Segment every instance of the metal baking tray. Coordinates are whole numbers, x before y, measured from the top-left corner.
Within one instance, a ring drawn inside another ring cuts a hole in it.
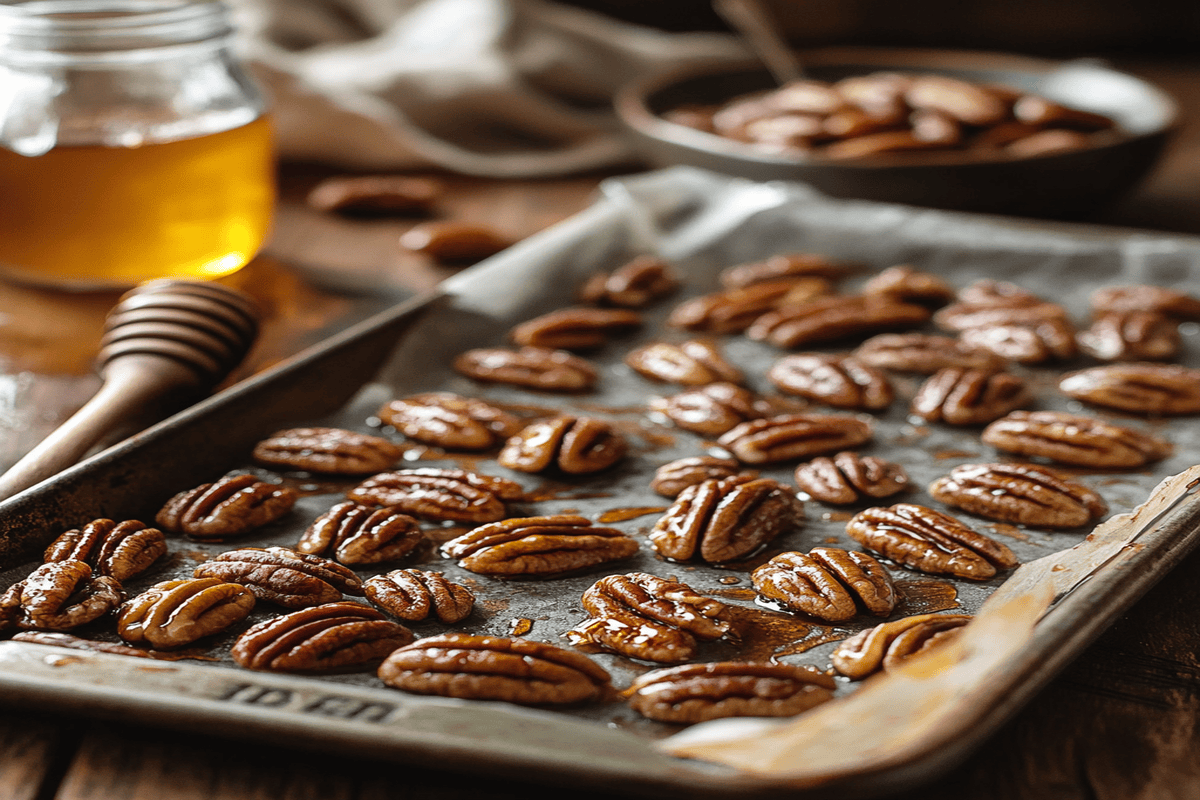
[[[510,474],[491,459],[407,446],[406,463],[465,467],[516,478],[530,493],[514,514],[577,512],[622,528],[643,542],[639,556],[605,570],[556,580],[498,581],[467,573],[429,549],[416,563],[471,586],[478,597],[475,615],[454,628],[566,644],[562,634],[585,617],[578,600],[583,590],[603,574],[640,570],[676,577],[733,605],[747,630],[743,642],[704,644],[700,659],[773,658],[825,667],[835,642],[876,620],[830,626],[756,606],[747,572],[777,552],[831,543],[854,547],[842,530],[849,513],[809,502],[806,525],[734,569],[672,563],[655,558],[644,537],[667,502],[648,490],[649,475],[662,462],[711,450],[712,444],[653,418],[645,411],[648,396],[676,391],[641,378],[621,362],[622,355],[640,342],[685,338],[661,323],[678,299],[712,290],[721,267],[788,251],[822,252],[875,270],[904,262],[942,274],[958,286],[980,277],[1006,278],[1063,303],[1082,321],[1089,292],[1101,285],[1134,282],[1186,287],[1200,274],[1200,240],[1104,228],[1030,222],[827,198],[800,184],[752,182],[678,168],[606,182],[595,204],[575,217],[444,283],[438,293],[408,301],[206,401],[0,505],[0,584],[6,586],[34,568],[45,545],[62,531],[98,517],[149,519],[168,496],[231,471],[252,471],[299,488],[304,495],[291,517],[257,533],[219,544],[174,540],[168,558],[126,587],[131,594],[157,581],[184,575],[212,554],[241,545],[293,545],[307,524],[357,482],[255,469],[247,460],[252,443],[274,430],[303,423],[373,430],[377,408],[390,398],[437,388],[490,399],[531,415],[569,408],[609,419],[631,441],[631,456],[614,470],[581,479]],[[10,641],[0,644],[0,684],[11,701],[244,736],[489,772],[519,770],[527,779],[576,780],[629,791],[748,796],[788,788],[805,797],[863,795],[910,786],[956,764],[1198,543],[1200,504],[1192,499],[1200,455],[1200,429],[1188,420],[1119,420],[1171,439],[1174,455],[1139,472],[1079,473],[1110,505],[1110,520],[1098,530],[1048,533],[965,518],[1010,545],[1026,565],[1013,575],[979,583],[897,572],[907,598],[896,615],[951,609],[980,615],[990,642],[927,674],[839,687],[839,700],[792,722],[741,721],[686,729],[644,721],[618,701],[557,711],[408,695],[388,688],[369,673],[303,677],[253,672],[234,667],[227,652],[239,629],[180,660],[153,660]],[[450,370],[450,359],[469,346],[500,345],[512,324],[569,304],[586,277],[648,251],[673,260],[686,274],[686,289],[649,311],[644,332],[612,343],[594,357],[602,376],[597,392],[579,397],[475,384]],[[905,412],[918,381],[899,379],[897,402],[877,420],[875,441],[861,450],[903,462],[918,488],[904,499],[935,505],[921,488],[959,463],[995,458],[974,431],[914,423]],[[719,342],[758,390],[769,390],[762,374],[781,352],[738,336]],[[1080,410],[1052,389],[1059,370],[1028,370],[1040,407]],[[650,666],[603,653],[595,656],[621,688]],[[874,719],[881,705],[921,710],[908,719]],[[1187,364],[1200,362],[1195,326],[1184,326]],[[83,636],[116,642],[110,623],[79,631]],[[413,625],[419,638],[448,629],[434,622]],[[789,481],[792,464],[763,473]],[[431,538],[450,538],[455,530],[430,528]]]

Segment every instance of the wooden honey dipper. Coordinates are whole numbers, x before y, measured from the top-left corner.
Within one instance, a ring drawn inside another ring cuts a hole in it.
[[[217,385],[242,361],[258,334],[259,312],[254,302],[242,292],[214,283],[165,279],[144,284],[126,293],[108,315],[98,357],[98,373],[104,381],[99,391],[77,412],[0,477],[0,499],[7,498],[54,475],[77,462],[91,448],[150,403],[181,391],[203,392]]]

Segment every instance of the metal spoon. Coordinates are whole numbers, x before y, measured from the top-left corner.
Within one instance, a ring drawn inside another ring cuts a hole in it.
[[[757,0],[712,0],[715,11],[739,33],[780,85],[805,78],[803,67],[776,28],[773,21]]]

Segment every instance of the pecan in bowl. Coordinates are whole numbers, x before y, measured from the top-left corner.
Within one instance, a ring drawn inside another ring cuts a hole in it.
[[[944,503],[987,518],[1041,528],[1071,528],[1088,524],[1108,511],[1107,505],[1100,495],[1079,483],[1067,480],[1044,468],[1025,464],[966,464],[955,467],[948,476],[940,478],[928,487],[931,496]]]
[[[625,358],[625,363],[642,375],[653,380],[692,386],[697,386],[722,381],[736,384],[743,381],[742,372],[725,360],[715,345],[697,340],[689,340],[678,344],[658,342],[632,350]]]
[[[326,672],[361,667],[383,658],[395,650],[411,643],[414,637],[409,629],[387,618],[377,610],[349,601],[328,603],[302,609],[255,624],[238,638],[231,651],[234,661],[246,669],[293,672]]]
[[[857,361],[881,369],[922,374],[932,374],[944,368],[976,369],[994,371],[1002,369],[1005,365],[1005,360],[991,352],[965,346],[960,339],[951,337],[916,333],[895,334],[888,333],[875,336],[862,343],[852,354]]]
[[[710,456],[699,456],[679,459],[663,465],[656,470],[655,477],[651,483],[651,489],[661,496],[675,498],[685,489],[708,480],[735,479],[745,482],[758,477],[758,473],[754,471],[742,471],[740,463],[733,459]]]
[[[463,397],[449,392],[430,392],[390,401],[379,410],[378,415],[382,422],[393,427],[409,439],[448,450],[482,451],[496,447],[519,430],[521,423],[517,417],[481,400]]]
[[[655,256],[643,255],[634,258],[610,273],[598,273],[588,280],[580,291],[579,299],[583,302],[627,308],[641,308],[662,297],[669,295],[679,288],[680,281],[674,268],[666,261]]]
[[[245,619],[253,609],[256,601],[254,596],[246,587],[212,578],[193,578],[160,582],[123,604],[120,609],[117,621],[118,634],[129,644],[148,644],[155,649],[170,649],[189,645],[201,638],[219,633]]]
[[[123,600],[123,589],[114,577],[93,574],[91,567],[82,561],[65,560],[42,564],[24,579],[10,586],[0,597],[0,630],[10,630],[14,628],[54,631],[67,631],[97,620],[117,608]]]
[[[298,496],[292,489],[258,480],[252,474],[226,476],[215,482],[182,492],[171,498],[156,515],[156,523],[167,531],[183,533],[196,539],[217,539],[242,534],[275,521],[292,509]]]
[[[812,498],[822,502],[838,505],[855,503],[866,497],[877,499],[890,496],[906,490],[909,485],[909,478],[902,465],[871,456],[863,457],[854,452],[842,451],[831,457],[819,457],[796,468],[794,475],[798,487]]]
[[[334,475],[362,475],[391,468],[402,454],[401,448],[384,438],[339,428],[311,427],[277,431],[256,445],[252,454],[253,460],[262,465]]]
[[[572,475],[594,473],[611,467],[623,458],[628,448],[626,441],[609,423],[590,417],[563,415],[556,418],[532,423],[509,439],[497,457],[498,463],[513,470],[530,473],[536,473],[555,468]]]
[[[1008,373],[955,368],[945,368],[929,377],[918,390],[911,403],[911,413],[927,421],[963,426],[987,424],[1031,402],[1032,395],[1023,379]]]
[[[454,359],[453,368],[460,373],[477,381],[501,383],[548,392],[579,393],[591,391],[598,378],[597,370],[591,363],[566,351],[539,347],[523,347],[516,351],[500,348],[483,348],[466,351]]]
[[[887,377],[880,371],[854,359],[819,353],[785,355],[769,368],[766,377],[780,391],[838,408],[865,410],[881,410],[890,405],[893,399],[893,390]]]
[[[632,556],[639,549],[636,541],[618,529],[596,526],[583,517],[566,514],[512,519],[481,526],[446,543],[441,549],[444,556],[459,559],[459,566],[478,574],[502,577],[539,577],[571,573]]]
[[[511,340],[518,345],[568,350],[587,350],[599,348],[606,344],[611,337],[629,333],[642,325],[642,317],[638,312],[626,309],[577,308],[558,309],[515,326],[510,333]]]
[[[211,577],[227,582],[243,585],[259,600],[294,609],[341,601],[343,593],[362,595],[362,582],[354,572],[332,560],[314,555],[299,553],[280,547],[264,548],[242,548],[222,553],[195,568],[193,576],[199,578]]]
[[[446,579],[442,573],[412,569],[403,569],[375,576],[365,581],[363,587],[365,595],[372,603],[398,618],[412,622],[418,622],[435,615],[440,622],[447,624],[457,623],[468,616],[474,607],[474,594],[466,587]]]
[[[379,668],[378,675],[386,685],[409,692],[467,699],[495,700],[534,705],[572,704],[603,699],[611,693],[611,679],[607,672],[584,655],[554,645],[521,639],[457,634],[445,634],[424,639],[394,651]]]
[[[861,680],[876,672],[894,669],[905,660],[917,654],[926,652],[949,641],[961,633],[963,627],[973,619],[971,615],[923,614],[883,623],[862,631],[840,643],[831,656],[831,664],[837,672],[853,680]]]
[[[637,678],[626,691],[631,708],[649,719],[674,723],[694,723],[728,717],[782,717],[795,716],[831,699],[836,685],[833,678],[812,667],[778,663],[734,662],[716,662],[678,666],[651,671]]]
[[[1200,413],[1200,370],[1174,365],[1136,362],[1095,367],[1065,374],[1059,382],[1059,389],[1068,396],[1093,405],[1146,415],[1179,415]]]
[[[857,616],[859,604],[875,616],[888,616],[895,607],[898,597],[890,573],[874,558],[864,553],[833,548],[817,547],[806,554],[792,551],[779,554],[752,572],[751,581],[761,596],[790,608],[830,622],[841,622]]]
[[[345,565],[370,564],[398,560],[408,555],[426,540],[415,519],[392,508],[380,508],[365,506],[353,501],[347,501],[336,505],[320,516],[309,526],[296,546],[297,552],[329,557]]]
[[[929,574],[943,574],[975,580],[987,580],[999,572],[1018,566],[1018,560],[1007,546],[973,530],[950,515],[919,505],[903,503],[887,507],[870,508],[858,513],[847,524],[845,533],[863,546],[898,564]]]
[[[663,414],[676,426],[704,436],[719,436],[742,422],[767,416],[772,410],[771,404],[757,397],[749,390],[728,382],[716,382],[683,391],[670,397],[652,397],[649,403],[650,410]]]
[[[424,519],[478,523],[496,521],[508,514],[505,503],[521,499],[525,493],[519,484],[506,479],[458,469],[419,468],[381,473],[366,479],[347,494],[350,499],[362,504],[383,506]]]
[[[872,439],[872,429],[869,422],[855,417],[818,414],[784,414],[739,424],[720,437],[717,442],[742,463],[758,465],[802,459],[860,445]]]
[[[1166,457],[1174,450],[1170,443],[1133,429],[1106,422],[1095,418],[1050,411],[1014,411],[989,425],[981,435],[982,441],[1002,451],[1024,456],[1043,457],[1059,463],[1097,468],[1135,468]]]
[[[884,295],[845,295],[820,298],[774,310],[762,315],[745,332],[752,340],[768,342],[778,347],[790,349],[817,344],[826,344],[845,339],[864,338],[879,333],[901,330],[921,325],[930,318],[930,311],[923,306],[897,300]]]
[[[44,552],[44,562],[71,560],[83,561],[91,566],[96,574],[110,576],[121,582],[142,573],[167,552],[166,536],[157,528],[148,528],[138,520],[127,520],[119,523],[106,519],[96,519],[81,528],[63,532]]]
[[[1089,328],[1077,334],[1076,339],[1080,350],[1092,357],[1102,361],[1168,361],[1176,358],[1183,346],[1177,320],[1157,312],[1132,310],[1120,312],[1106,312],[1097,316]]]

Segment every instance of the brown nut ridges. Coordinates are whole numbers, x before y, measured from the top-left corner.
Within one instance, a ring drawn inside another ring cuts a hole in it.
[[[918,390],[911,403],[911,412],[924,420],[962,426],[986,424],[1031,402],[1032,395],[1023,379],[1008,373],[956,368],[945,368],[930,376]]]
[[[161,530],[148,527],[136,520],[128,520],[117,523],[108,519],[96,519],[79,528],[64,532],[46,549],[43,561],[48,562],[76,560],[89,564],[97,575],[108,575],[122,582],[145,571],[168,550],[165,537]]]
[[[678,427],[706,436],[719,436],[742,422],[767,416],[772,410],[771,404],[757,397],[749,390],[728,382],[715,382],[687,390],[668,397],[652,397],[649,403],[650,410],[662,414]]]
[[[580,301],[627,308],[640,308],[675,291],[681,285],[675,270],[666,260],[653,256],[644,255],[636,257],[609,273],[598,273],[586,282],[580,291]]]
[[[257,463],[275,467],[338,475],[362,475],[390,468],[401,457],[402,449],[384,438],[338,428],[322,427],[307,427],[277,431],[255,446],[252,457]]]
[[[792,349],[804,346],[827,343],[849,338],[865,338],[874,334],[918,326],[930,318],[930,311],[923,306],[900,301],[885,295],[846,295],[822,298],[770,311],[758,318],[746,331],[747,337],[759,341],[765,341],[779,347]]]
[[[749,286],[708,294],[685,301],[676,306],[667,321],[668,325],[689,330],[720,334],[742,332],[764,314],[776,308],[807,301],[832,294],[834,285],[824,278],[808,277],[804,278],[783,278],[754,284]]]
[[[854,359],[819,353],[805,353],[786,356],[778,360],[769,368],[766,377],[780,391],[841,409],[881,410],[890,405],[894,396],[890,382],[884,373]]]
[[[625,363],[644,376],[653,380],[692,386],[697,386],[721,381],[741,384],[743,377],[741,371],[726,361],[714,344],[697,340],[689,340],[678,344],[660,342],[647,345],[631,351],[625,358]]]
[[[449,392],[430,392],[390,401],[379,410],[378,415],[382,422],[392,426],[409,439],[450,450],[480,451],[489,449],[500,444],[520,429],[520,422],[517,417],[481,400],[463,397]]]
[[[589,417],[564,415],[552,419],[532,423],[508,440],[496,459],[501,465],[520,472],[535,473],[555,467],[568,474],[588,474],[609,468],[623,458],[628,448],[627,441],[605,421]]]
[[[1041,456],[1060,463],[1099,468],[1135,468],[1169,456],[1173,449],[1170,443],[1141,432],[1094,418],[1050,411],[1014,411],[989,425],[981,435],[981,440],[1003,451],[1025,456]]]
[[[457,469],[419,468],[381,473],[366,479],[347,494],[350,499],[362,504],[384,506],[418,517],[438,521],[489,522],[501,519],[507,514],[505,503],[523,498],[524,492],[520,485],[507,479]]]
[[[638,312],[626,309],[606,309],[578,307],[556,310],[517,325],[510,333],[510,337],[516,345],[571,350],[585,350],[598,348],[606,344],[610,337],[627,333],[641,326],[642,318]]]
[[[903,466],[871,456],[863,457],[849,451],[842,451],[831,457],[819,457],[796,468],[794,475],[798,487],[814,499],[822,502],[841,505],[857,502],[865,496],[877,499],[890,496],[905,490],[909,487],[909,478]]]
[[[1100,495],[1081,484],[1064,479],[1047,469],[1029,464],[966,464],[955,467],[950,473],[930,485],[929,492],[937,500],[980,516],[1007,522],[1046,528],[1070,528],[1088,524],[1107,512],[1107,505]]]
[[[759,477],[756,471],[743,472],[740,463],[733,459],[722,458],[711,456],[699,456],[679,459],[663,465],[657,469],[650,486],[656,493],[665,497],[675,498],[687,487],[712,479],[716,480],[737,478],[747,481]]]
[[[148,644],[155,649],[169,649],[185,646],[201,638],[221,632],[247,617],[255,606],[255,597],[246,587],[212,578],[193,578],[160,582],[125,603],[118,612],[117,629],[122,639],[131,644]]]
[[[585,569],[632,556],[638,549],[637,542],[618,529],[596,526],[584,517],[566,514],[512,519],[481,526],[443,545],[442,552],[447,557],[459,559],[459,565],[472,572],[501,577],[538,576],[555,575]]]
[[[896,334],[887,333],[875,336],[862,343],[852,354],[855,359],[876,368],[923,374],[932,374],[943,368],[954,367],[965,369],[998,370],[1004,367],[1006,361],[991,352],[966,346],[957,338],[916,333]]]
[[[626,691],[631,707],[647,718],[670,723],[694,723],[721,718],[742,716],[771,717],[795,716],[831,699],[836,685],[832,677],[812,667],[778,663],[732,662],[717,662],[678,666],[651,671],[637,678]]]
[[[413,632],[374,609],[354,602],[330,602],[266,620],[253,626],[239,637],[231,651],[234,661],[247,669],[296,672],[323,672],[358,667],[378,660],[413,640]]]
[[[870,613],[879,616],[887,616],[894,610],[897,600],[896,589],[889,573],[877,560],[865,553],[820,547],[806,554],[792,551],[779,554],[752,572],[751,581],[760,595],[794,610],[806,613],[829,622],[845,621],[857,615],[859,603]]]
[[[296,492],[287,487],[266,483],[248,474],[225,476],[218,481],[179,493],[170,499],[156,515],[156,521],[163,529],[173,532],[181,532],[198,539],[221,538],[240,534],[275,521],[291,510],[297,499]]]
[[[42,564],[24,579],[10,586],[0,597],[0,630],[9,630],[13,628],[58,631],[66,631],[96,620],[117,608],[123,599],[122,587],[117,580],[109,576],[94,576],[90,565],[78,560],[67,560]]]
[[[869,422],[855,417],[817,414],[784,414],[738,424],[719,438],[717,442],[742,463],[758,465],[802,459],[860,445],[872,439],[872,429]]]
[[[899,564],[930,574],[946,574],[976,580],[985,580],[994,576],[999,570],[1015,567],[1019,562],[1010,549],[1001,543],[974,531],[954,517],[923,506],[904,503],[886,507],[870,508],[858,513],[847,523],[846,533],[861,545]]]
[[[725,269],[720,273],[719,282],[726,288],[739,288],[767,281],[783,278],[817,277],[832,280],[838,280],[854,272],[856,268],[847,264],[836,262],[821,254],[813,253],[792,253],[775,255],[765,260],[734,265]]]
[[[351,500],[336,505],[320,516],[309,526],[296,546],[296,551],[332,558],[343,564],[370,564],[401,559],[410,553],[426,540],[415,519],[392,508],[368,507]]]
[[[1066,395],[1090,404],[1134,413],[1150,415],[1176,415],[1200,413],[1200,370],[1180,366],[1150,363],[1124,363],[1091,368],[1066,374],[1060,379],[1059,388]]]
[[[1076,337],[1080,350],[1092,357],[1104,361],[1168,361],[1177,357],[1182,346],[1178,320],[1156,312],[1148,311],[1104,312],[1096,317],[1089,329],[1079,332]]]
[[[963,627],[973,619],[970,615],[922,614],[882,623],[872,628],[861,631],[840,643],[831,656],[831,663],[837,672],[853,680],[860,680],[878,671],[893,669],[905,659],[939,645],[958,635]]]
[[[461,374],[479,381],[501,383],[548,392],[580,393],[590,391],[598,380],[598,372],[591,363],[566,351],[535,347],[523,347],[516,351],[500,348],[480,348],[467,351],[454,358],[453,368]]]
[[[227,582],[241,584],[251,591],[257,599],[293,609],[309,607],[341,600],[343,593],[362,595],[362,581],[351,570],[329,559],[277,547],[264,548],[242,548],[224,552],[195,568],[193,576],[198,578],[211,577]]]
[[[371,602],[394,616],[415,623],[435,615],[441,623],[450,624],[459,622],[470,614],[474,606],[474,594],[466,587],[448,580],[442,573],[412,569],[403,569],[375,576],[365,581],[363,585],[364,593]]]

